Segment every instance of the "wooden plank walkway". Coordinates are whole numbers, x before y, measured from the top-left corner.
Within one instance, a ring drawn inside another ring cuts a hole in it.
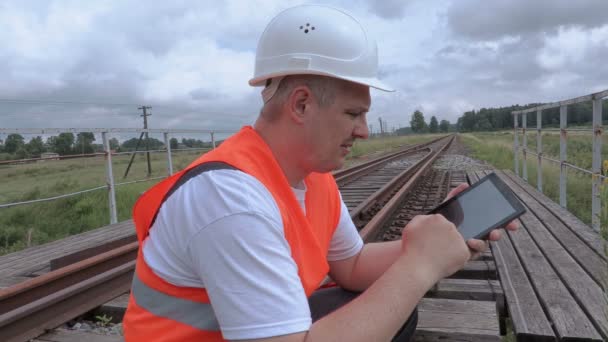
[[[49,271],[51,266],[51,261],[74,254],[75,252],[98,248],[98,246],[111,243],[134,235],[134,228],[132,220],[128,220],[119,223],[98,228],[94,230],[83,233],[52,242],[28,248],[24,250],[2,256],[0,256],[0,288],[7,287],[45,273]]]
[[[520,229],[516,232],[509,232],[498,242],[491,244],[499,277],[505,294],[508,309],[518,341],[563,341],[567,340],[588,341],[602,341],[608,339],[608,302],[605,292],[608,267],[602,245],[602,239],[597,233],[519,178],[508,172],[496,172],[512,189],[528,210],[520,219]],[[487,172],[469,172],[469,178],[473,182],[484,176]]]
[[[91,342],[123,342],[124,340],[123,336],[108,335],[104,335],[88,332],[72,330],[60,329],[56,329],[56,330],[43,335],[31,341],[36,342],[84,342],[82,341]]]
[[[415,336],[415,341],[501,341],[501,333],[505,332],[504,323],[501,327],[500,315],[504,315],[505,307],[504,295],[497,278],[496,268],[490,250],[478,260],[469,261],[464,268],[450,277],[439,282],[427,293],[418,305],[419,321]],[[448,177],[451,181],[450,188],[455,188],[461,182],[466,180],[466,174],[462,171],[452,171]],[[433,208],[420,207],[421,212],[427,212]],[[439,204],[430,202],[425,204],[433,206]]]

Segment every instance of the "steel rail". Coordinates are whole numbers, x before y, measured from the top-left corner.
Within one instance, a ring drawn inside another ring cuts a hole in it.
[[[346,169],[334,172],[333,174],[339,186],[342,186],[364,175],[374,171],[374,170],[391,161],[399,158],[405,154],[411,153],[424,148],[446,138],[445,136],[420,144],[406,147],[404,150],[397,151],[397,152],[382,156],[365,163],[360,164]]]
[[[135,266],[135,260],[116,267],[34,301],[0,316],[0,341],[15,342],[27,341],[40,335],[84,313],[129,291]]]
[[[390,219],[393,214],[400,206],[407,193],[411,191],[421,176],[425,174],[429,170],[433,163],[443,151],[447,149],[454,139],[454,137],[452,137],[447,144],[444,145],[429,158],[425,162],[416,172],[399,190],[388,202],[360,231],[360,235],[365,242],[372,242],[377,234],[381,229]]]
[[[0,341],[26,341],[37,336],[98,306],[128,291],[130,286],[137,253],[138,243],[134,242],[129,244],[64,267],[0,291]]]
[[[403,171],[361,203],[349,212],[356,226],[361,226],[360,222],[365,221],[364,215],[374,206],[380,203],[384,203],[388,202],[394,193],[421,167],[427,160],[433,156],[433,152],[431,148],[427,148],[428,152],[423,158],[407,169]]]

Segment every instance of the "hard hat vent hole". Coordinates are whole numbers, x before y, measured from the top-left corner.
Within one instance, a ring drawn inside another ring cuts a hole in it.
[[[305,32],[306,34],[311,30],[315,30],[315,27],[313,26],[311,27],[310,23],[306,23],[304,27],[304,25],[299,26],[300,30],[304,30],[304,34]]]

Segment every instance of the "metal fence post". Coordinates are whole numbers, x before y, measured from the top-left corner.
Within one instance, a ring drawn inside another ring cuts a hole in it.
[[[170,144],[169,133],[165,132],[163,133],[164,137],[164,141],[166,146],[168,162],[168,174],[170,177],[173,173],[172,157],[171,148]]]
[[[523,179],[528,182],[527,161],[527,130],[526,132],[527,124],[527,113],[523,112],[525,113],[522,113],[522,124],[523,142],[522,140],[523,148],[523,156],[522,169]]]
[[[568,106],[564,105],[560,107],[560,169],[559,194],[560,204],[562,207],[567,208],[567,167],[565,163],[567,159],[567,107]]]
[[[592,226],[596,231],[600,231],[600,215],[601,205],[600,201],[601,171],[601,160],[602,138],[602,98],[594,98],[593,101],[593,140],[592,179]]]
[[[518,134],[518,115],[520,114],[515,113],[514,115],[513,113],[514,123],[514,145],[513,149],[514,153],[514,169],[517,176],[519,176],[520,175],[519,168],[518,147],[519,149]]]
[[[542,133],[541,135],[542,129],[542,110],[537,110],[537,159],[538,163],[537,172],[537,187],[538,191],[542,193]]]
[[[115,190],[114,181],[112,169],[112,156],[110,147],[107,135],[107,132],[102,132],[102,138],[104,146],[105,153],[106,159],[106,181],[108,189],[109,202],[110,220],[111,224],[117,223],[117,210],[116,205]]]
[[[211,134],[212,146],[214,150],[216,147],[214,136],[214,133],[213,132],[209,134]]]

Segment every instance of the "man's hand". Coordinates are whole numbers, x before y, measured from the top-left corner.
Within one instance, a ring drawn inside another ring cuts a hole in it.
[[[488,241],[475,239],[469,239],[467,242],[468,247],[471,249],[471,260],[477,259],[483,253],[488,249],[489,245],[489,241],[498,241],[501,237],[501,231],[498,229],[494,229],[489,233]],[[446,201],[469,187],[468,183],[461,183],[459,186],[450,191],[444,201]],[[508,223],[504,228],[511,231],[516,231],[519,227],[519,223],[515,220]]]
[[[417,260],[417,262],[429,277],[433,283],[454,273],[463,267],[466,261],[470,259],[471,251],[467,246],[462,236],[457,230],[455,226],[442,215],[436,214],[434,215],[417,215],[408,223],[403,231],[402,244],[402,254],[409,258]]]

